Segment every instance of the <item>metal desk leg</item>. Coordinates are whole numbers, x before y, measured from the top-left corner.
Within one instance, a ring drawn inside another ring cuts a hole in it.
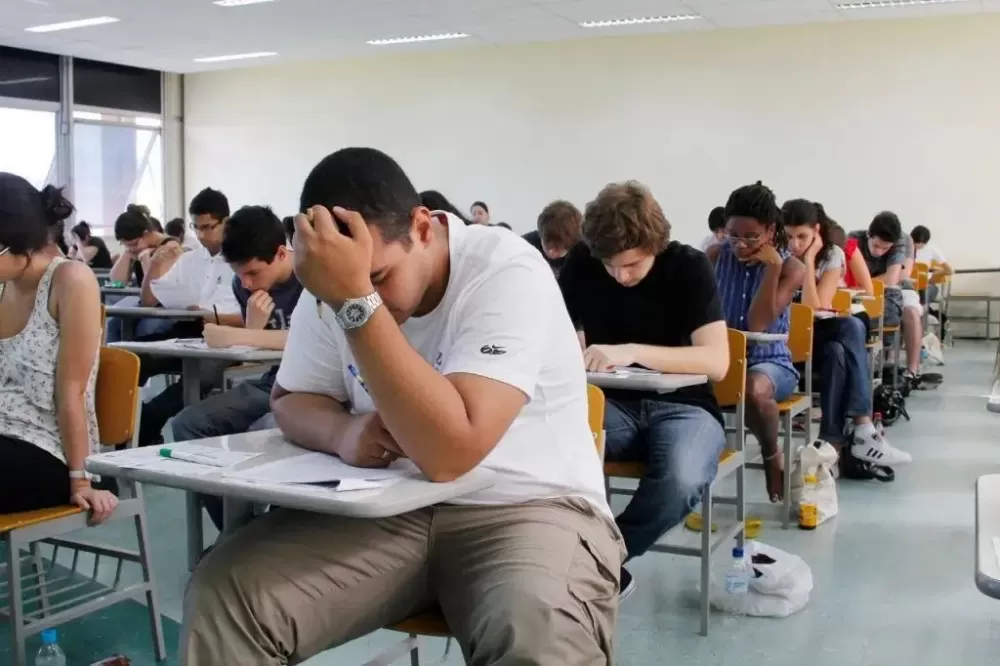
[[[186,496],[186,514],[189,570],[193,570],[204,549],[202,509],[197,494],[188,492]],[[201,400],[200,372],[200,362],[196,359],[185,358],[182,362],[182,388],[185,407],[195,404]]]
[[[130,341],[135,338],[136,320],[134,317],[120,317],[122,328],[122,341]]]

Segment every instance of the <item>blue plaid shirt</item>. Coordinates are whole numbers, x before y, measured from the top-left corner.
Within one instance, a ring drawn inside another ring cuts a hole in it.
[[[724,314],[728,327],[746,332],[748,325],[747,319],[752,302],[761,285],[766,267],[762,264],[747,264],[739,261],[727,239],[723,244],[715,265],[715,273],[719,289],[719,294]],[[750,367],[760,363],[768,362],[783,366],[796,373],[787,343],[783,341],[762,343],[751,343],[748,347],[748,363]],[[786,307],[765,332],[770,333],[787,334],[789,330],[790,308]],[[782,259],[787,259],[790,253],[786,250],[780,252]]]

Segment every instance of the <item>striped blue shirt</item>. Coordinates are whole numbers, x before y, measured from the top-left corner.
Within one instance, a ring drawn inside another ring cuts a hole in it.
[[[724,241],[715,265],[715,273],[724,314],[728,327],[746,332],[748,325],[748,315],[752,302],[762,283],[766,267],[762,264],[747,264],[739,261],[729,243]],[[750,367],[763,362],[770,362],[787,368],[795,372],[787,342],[782,341],[777,342],[755,343],[748,345],[748,363]],[[790,308],[786,307],[775,321],[764,331],[770,333],[787,334],[789,330]],[[781,251],[782,258],[786,260],[790,254],[786,251]]]

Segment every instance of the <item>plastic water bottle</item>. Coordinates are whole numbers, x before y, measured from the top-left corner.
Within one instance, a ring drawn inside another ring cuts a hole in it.
[[[729,605],[731,614],[736,617],[745,617],[749,589],[750,569],[745,559],[743,548],[735,547],[732,552],[733,562],[725,576],[725,591],[729,599]]]
[[[34,666],[66,666],[66,656],[57,643],[57,631],[54,629],[46,629],[41,634],[42,646],[39,650],[35,658]]]

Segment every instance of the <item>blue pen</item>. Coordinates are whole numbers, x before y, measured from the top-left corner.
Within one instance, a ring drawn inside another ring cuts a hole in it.
[[[348,369],[350,373],[358,382],[365,392],[371,395],[368,389],[366,384],[363,379],[358,370],[354,364],[348,364]]]

